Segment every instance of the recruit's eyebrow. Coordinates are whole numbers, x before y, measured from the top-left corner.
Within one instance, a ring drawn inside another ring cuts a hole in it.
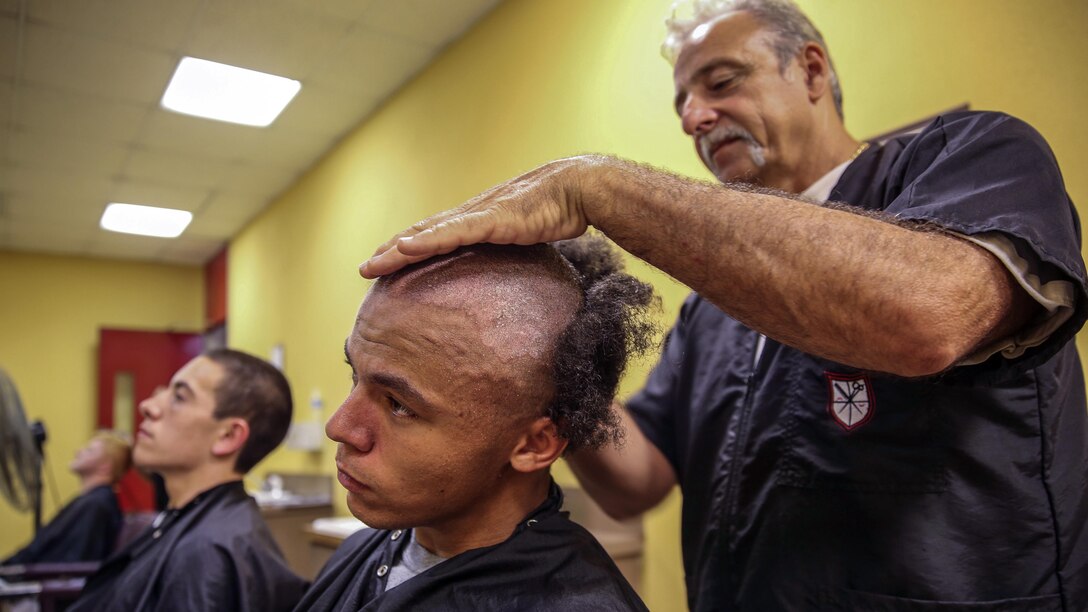
[[[426,400],[422,394],[407,380],[400,376],[384,372],[369,372],[363,375],[368,383],[378,385],[391,390],[401,397],[414,409],[421,408],[433,412],[437,411],[435,405]]]
[[[422,393],[415,388],[407,379],[394,374],[382,372],[369,372],[361,375],[367,383],[382,386],[395,392],[414,408],[419,408],[433,412],[437,410],[435,405],[425,399]],[[359,375],[348,351],[348,340],[345,340],[344,351],[346,361],[352,368],[356,375]]]

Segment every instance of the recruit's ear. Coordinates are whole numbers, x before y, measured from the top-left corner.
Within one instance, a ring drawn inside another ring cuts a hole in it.
[[[528,425],[515,446],[511,454],[510,462],[514,469],[520,472],[527,473],[546,469],[559,458],[567,445],[567,441],[559,437],[557,428],[554,422],[548,417],[540,417]]]
[[[217,437],[212,447],[212,454],[217,457],[225,457],[240,452],[250,434],[249,424],[244,419],[236,417],[229,417],[221,420],[217,435]]]

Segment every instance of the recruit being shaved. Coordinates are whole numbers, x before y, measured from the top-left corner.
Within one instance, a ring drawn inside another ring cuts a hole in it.
[[[629,353],[648,347],[652,329],[644,315],[654,302],[649,287],[622,272],[600,239],[563,245],[571,259],[552,246],[508,247],[483,245],[461,250],[377,281],[364,299],[344,349],[352,371],[352,391],[325,428],[330,438],[338,442],[337,467],[351,513],[371,527],[348,539],[325,568],[299,608],[323,610],[372,605],[387,609],[562,609],[642,610],[641,601],[594,538],[560,511],[562,496],[548,469],[565,451],[619,443],[622,434],[610,403]],[[570,260],[585,265],[579,272]]]

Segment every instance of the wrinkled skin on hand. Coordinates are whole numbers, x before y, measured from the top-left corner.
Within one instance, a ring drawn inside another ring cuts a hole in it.
[[[373,256],[358,267],[361,276],[373,279],[435,255],[448,253],[462,246],[480,243],[529,245],[577,237],[584,233],[590,223],[585,211],[585,175],[601,162],[598,158],[583,156],[554,161],[485,191],[458,207],[436,214],[414,224],[378,247]]]

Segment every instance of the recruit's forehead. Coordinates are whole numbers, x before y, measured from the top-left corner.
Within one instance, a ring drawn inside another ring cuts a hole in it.
[[[372,288],[359,312],[358,327],[380,307],[395,304],[398,314],[418,314],[420,321],[449,320],[467,324],[450,325],[450,332],[471,333],[484,348],[509,357],[544,358],[551,349],[558,335],[568,324],[581,299],[580,290],[571,272],[547,251],[536,249],[521,253],[513,247],[503,250],[471,250],[453,255],[378,281]],[[413,316],[398,316],[401,326],[408,328],[415,324]]]

